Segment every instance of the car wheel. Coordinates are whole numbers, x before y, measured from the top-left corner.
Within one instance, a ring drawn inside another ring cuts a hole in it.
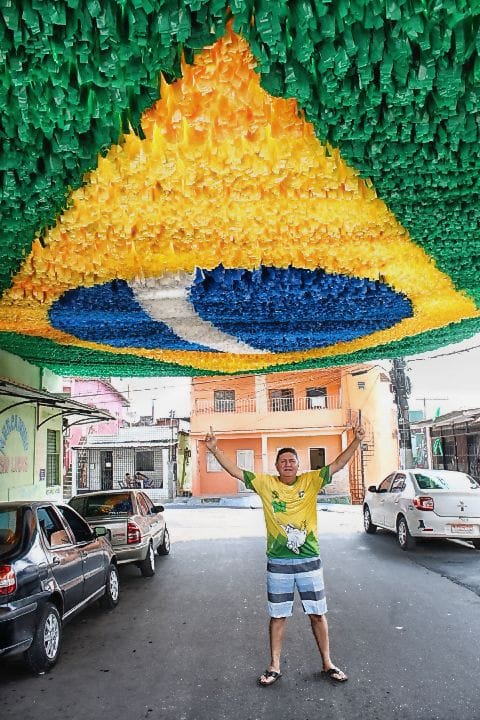
[[[480,539],[475,539],[470,541],[472,542],[472,543],[475,548],[475,549],[480,550]]]
[[[118,605],[119,599],[119,577],[117,568],[112,562],[108,569],[107,578],[105,588],[105,593],[100,600],[100,603],[103,608],[108,610],[113,609]]]
[[[53,603],[47,602],[44,608],[39,621],[35,629],[34,637],[31,645],[24,655],[26,662],[32,671],[37,674],[41,674],[53,667],[58,658],[60,650],[62,632],[60,615],[56,607]]]
[[[153,546],[150,542],[148,547],[147,554],[145,559],[139,563],[139,565],[141,572],[144,577],[152,577],[155,573],[155,558]]]
[[[412,537],[408,528],[407,522],[404,516],[400,516],[397,523],[397,536],[398,542],[402,550],[414,550],[416,543],[416,539]]]
[[[170,542],[169,533],[167,527],[165,527],[164,535],[162,543],[159,546],[157,550],[158,554],[164,556],[169,554],[170,552]]]
[[[370,534],[374,534],[377,530],[377,526],[372,523],[370,511],[368,505],[365,505],[364,510],[364,528],[366,533]]]

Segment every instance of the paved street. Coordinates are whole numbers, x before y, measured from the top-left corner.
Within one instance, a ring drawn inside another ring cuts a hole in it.
[[[323,717],[332,720],[428,720],[479,720],[479,680],[480,554],[463,543],[423,543],[414,554],[402,553],[393,536],[382,532],[370,537],[362,532],[360,508],[337,508],[319,512],[320,539],[325,568],[333,658],[351,677],[346,685],[335,685],[321,677],[319,659],[308,624],[298,604],[287,628],[281,680],[272,688],[257,688],[256,677],[264,670],[268,658],[264,579],[264,527],[260,509],[167,509],[166,515],[174,543],[169,557],[156,559],[157,576],[144,580],[136,568],[121,568],[121,605],[107,615],[95,605],[65,627],[63,650],[57,667],[49,674],[34,678],[19,664],[0,663],[1,717],[6,720],[86,720],[139,720],[143,718],[169,720],[312,720]]]

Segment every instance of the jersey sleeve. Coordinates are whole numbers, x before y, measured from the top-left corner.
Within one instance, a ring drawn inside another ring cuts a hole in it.
[[[325,486],[331,483],[332,477],[330,471],[328,464],[319,470],[309,472],[311,482],[312,482],[315,488],[317,493],[321,491]]]
[[[262,498],[268,490],[269,484],[272,478],[268,475],[262,474],[256,474],[250,471],[243,470],[243,481],[247,489],[252,490],[257,493]]]
[[[243,470],[243,481],[247,489],[252,490],[256,492],[257,491],[254,482],[256,478],[255,474],[251,471]]]

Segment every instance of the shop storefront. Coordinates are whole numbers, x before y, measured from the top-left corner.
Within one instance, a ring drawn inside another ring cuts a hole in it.
[[[63,456],[63,430],[70,425],[110,418],[109,413],[72,401],[57,394],[37,389],[10,380],[0,379],[0,501],[49,498],[55,500],[61,500],[63,496],[62,460]]]

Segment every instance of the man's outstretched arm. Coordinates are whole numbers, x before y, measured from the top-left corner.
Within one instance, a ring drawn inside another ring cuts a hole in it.
[[[243,474],[243,470],[237,466],[234,462],[227,457],[224,452],[217,447],[217,440],[212,427],[210,427],[210,431],[205,438],[205,443],[208,450],[213,454],[217,461],[222,467],[222,468],[232,476],[243,482],[244,477]]]
[[[351,459],[365,436],[365,429],[361,426],[357,426],[355,429],[355,436],[352,442],[348,446],[329,466],[330,472],[330,476],[342,469]]]

